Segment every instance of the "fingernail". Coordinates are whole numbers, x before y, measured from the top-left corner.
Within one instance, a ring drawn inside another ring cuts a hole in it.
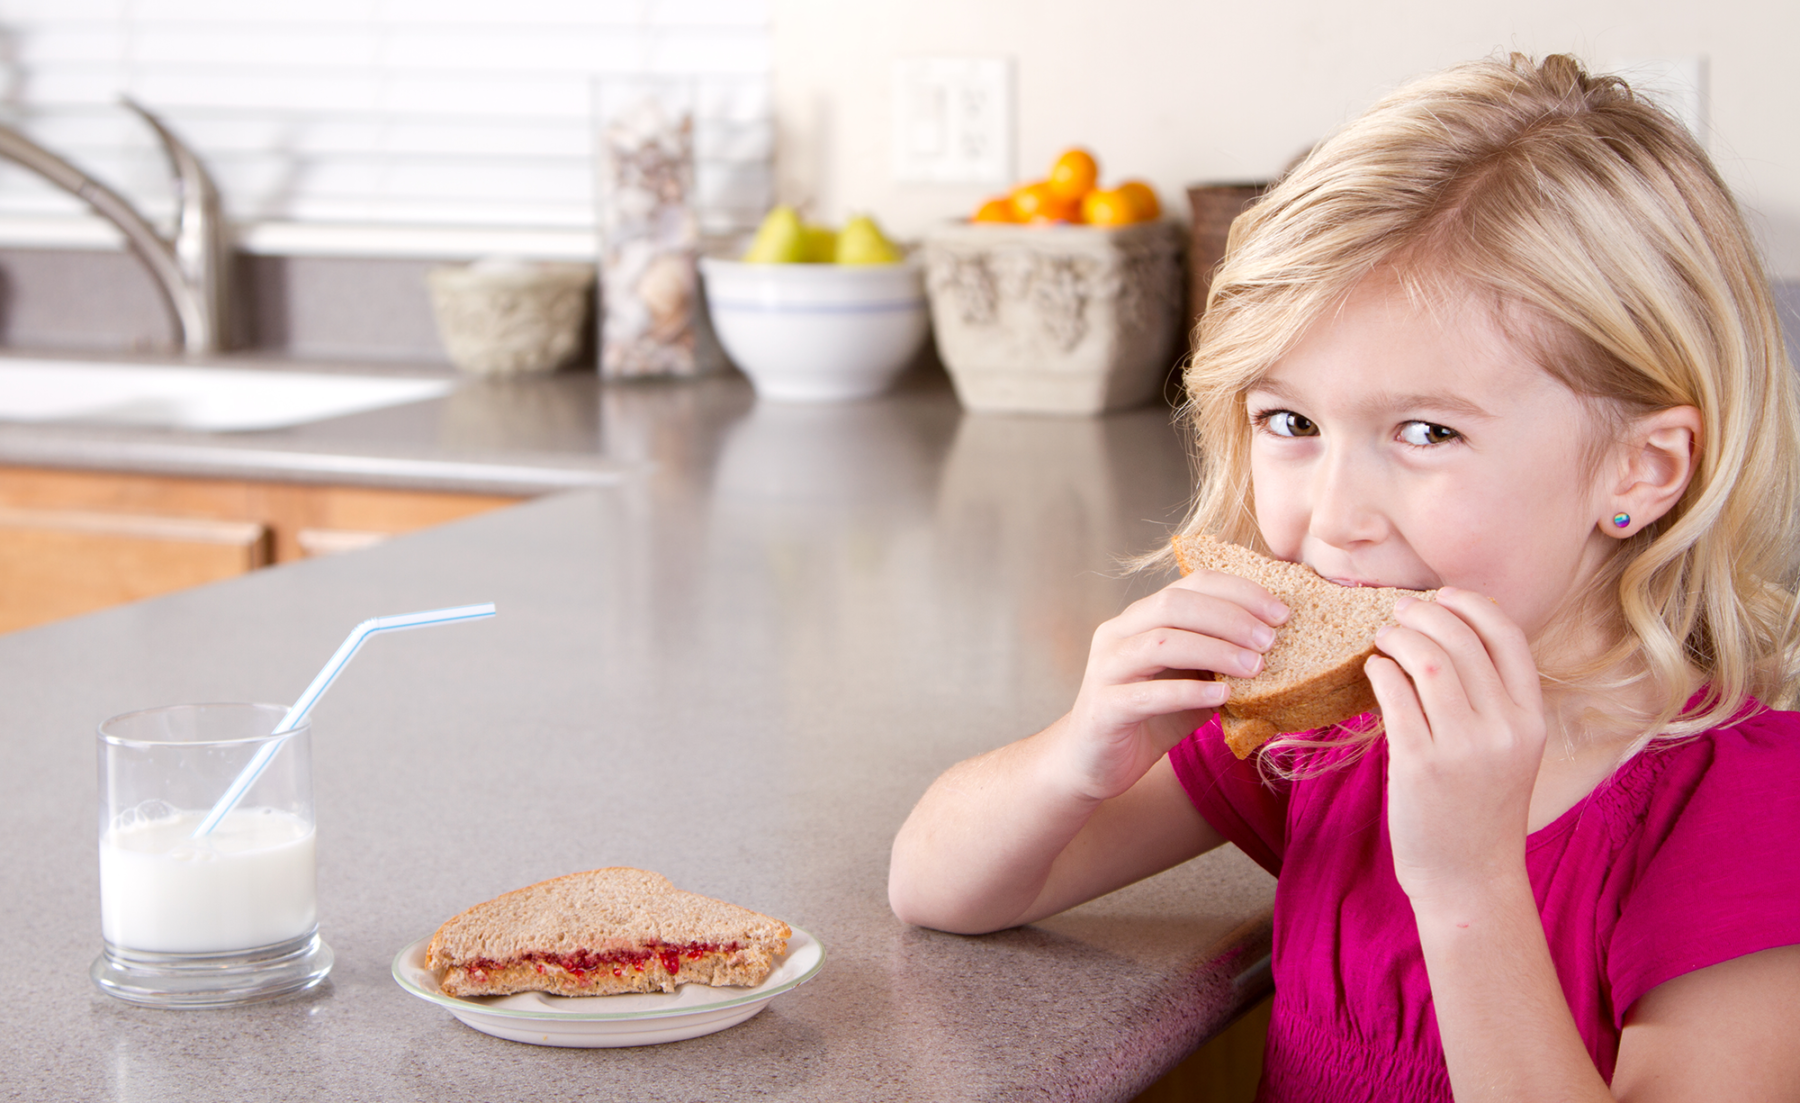
[[[1275,624],[1285,623],[1291,615],[1291,609],[1283,603],[1276,602],[1269,610],[1269,615],[1266,619]]]
[[[1399,613],[1403,611],[1416,603],[1416,599],[1406,596],[1399,596],[1395,603],[1395,612]]]
[[[1273,644],[1275,637],[1274,629],[1259,625],[1252,631],[1252,641],[1255,647],[1261,650],[1266,650]]]
[[[1254,652],[1248,651],[1240,651],[1238,657],[1242,668],[1246,676],[1253,676],[1262,667],[1262,656]]]
[[[1447,595],[1453,595],[1459,592],[1456,588],[1448,586],[1438,588],[1438,593],[1441,597]]]
[[[1390,625],[1383,625],[1375,634],[1376,642],[1381,640],[1396,626]]]
[[[1203,695],[1204,700],[1209,704],[1215,706],[1223,703],[1229,695],[1229,686],[1222,682],[1213,682],[1208,684]]]

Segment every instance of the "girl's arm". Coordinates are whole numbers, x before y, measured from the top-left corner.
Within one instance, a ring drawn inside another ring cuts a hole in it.
[[[1558,980],[1526,869],[1529,806],[1545,749],[1546,723],[1538,673],[1523,632],[1494,605],[1475,593],[1444,588],[1435,603],[1401,600],[1396,609],[1399,626],[1378,634],[1377,647],[1388,656],[1372,658],[1366,667],[1384,715],[1389,751],[1388,816],[1397,877],[1413,905],[1452,1089],[1458,1103],[1612,1100],[1613,1095],[1586,1051]]]
[[[1205,720],[1227,695],[1225,683],[1194,678],[1194,670],[1254,674],[1288,610],[1261,588],[1246,580],[1212,572],[1197,572],[1136,603],[1096,631],[1083,683],[1072,711],[1038,734],[954,766],[932,785],[901,828],[893,847],[889,892],[894,913],[907,922],[963,933],[986,932],[1033,921],[1185,861],[1223,841],[1190,804],[1165,757],[1169,749]]]
[[[1543,754],[1546,730],[1537,672],[1523,633],[1484,597],[1446,588],[1433,603],[1412,603],[1399,610],[1400,627],[1383,633],[1377,645],[1392,658],[1373,658],[1367,668],[1383,710],[1389,741],[1389,823],[1398,877],[1413,905],[1450,1078],[1457,1103],[1554,1100],[1612,1101],[1785,1100],[1800,1098],[1800,948],[1766,951],[1671,980],[1641,997],[1629,1014],[1611,1089],[1587,1054],[1557,977],[1526,869],[1525,848],[1531,795]]]
[[[1631,1103],[1725,1099],[1745,1103],[1800,1100],[1800,945],[1753,953],[1672,979],[1643,995],[1628,1012],[1613,1083],[1614,1095]]]

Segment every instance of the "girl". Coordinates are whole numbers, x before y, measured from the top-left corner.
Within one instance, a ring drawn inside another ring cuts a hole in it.
[[[1278,877],[1273,965],[1277,989],[1260,1098],[1271,1100],[1736,1100],[1800,1098],[1800,715],[1785,712],[1799,664],[1795,555],[1800,546],[1800,415],[1773,305],[1742,218],[1704,154],[1671,118],[1561,55],[1537,65],[1520,57],[1465,66],[1401,89],[1311,155],[1235,225],[1186,376],[1202,478],[1187,532],[1212,531],[1349,583],[1439,590],[1435,603],[1405,602],[1367,665],[1380,716],[1274,743],[1244,764],[1224,750],[1213,713],[1228,691],[1197,672],[1254,673],[1288,611],[1252,582],[1204,571],[1175,582],[1098,629],[1074,709],[1042,733],[954,767],[927,792],[895,840],[889,897],[903,920],[964,933],[1029,923],[1232,841]]]

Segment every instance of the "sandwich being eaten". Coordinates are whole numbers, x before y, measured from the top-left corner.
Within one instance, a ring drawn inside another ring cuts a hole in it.
[[[1278,734],[1308,731],[1344,721],[1375,708],[1375,693],[1363,671],[1364,663],[1375,654],[1374,637],[1383,626],[1395,624],[1394,605],[1402,595],[1430,601],[1434,593],[1387,587],[1346,586],[1331,582],[1304,565],[1275,560],[1245,548],[1203,535],[1174,537],[1173,547],[1182,574],[1206,568],[1256,581],[1291,609],[1291,619],[1277,629],[1275,642],[1265,654],[1263,670],[1249,678],[1213,674],[1230,685],[1231,695],[1220,711],[1226,743],[1241,760]]]
[[[793,930],[784,922],[729,903],[677,889],[662,875],[622,866],[566,875],[510,892],[459,914],[440,927],[427,947],[426,966],[441,973],[440,988],[448,995],[462,997],[539,991],[566,996],[590,996],[637,992],[672,992],[682,984],[753,986],[763,983],[785,951]]]

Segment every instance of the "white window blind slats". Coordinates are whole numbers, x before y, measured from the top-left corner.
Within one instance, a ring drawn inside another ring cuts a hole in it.
[[[127,93],[157,112],[207,161],[246,240],[297,240],[291,231],[258,232],[258,224],[283,223],[422,228],[437,225],[494,240],[496,233],[564,234],[568,252],[591,247],[594,181],[593,82],[650,73],[694,81],[697,206],[709,232],[734,232],[753,225],[771,200],[774,139],[769,83],[770,47],[767,5],[750,0],[595,2],[591,0],[509,0],[508,4],[420,0],[0,0],[0,97],[8,122],[132,198],[151,216],[166,217],[173,208],[160,151],[142,125],[117,105]],[[83,206],[18,168],[0,161],[0,241],[20,218],[84,219]],[[337,225],[329,236],[340,245],[356,235]],[[71,239],[92,240],[90,226],[72,230]]]
[[[315,0],[303,5],[257,0],[9,0],[0,11],[6,17],[65,21],[111,21],[132,17],[161,21],[274,23],[335,22],[362,23],[372,21],[432,25],[497,22],[685,26],[760,28],[769,23],[768,5],[760,0],[505,0],[504,4],[489,0]]]

